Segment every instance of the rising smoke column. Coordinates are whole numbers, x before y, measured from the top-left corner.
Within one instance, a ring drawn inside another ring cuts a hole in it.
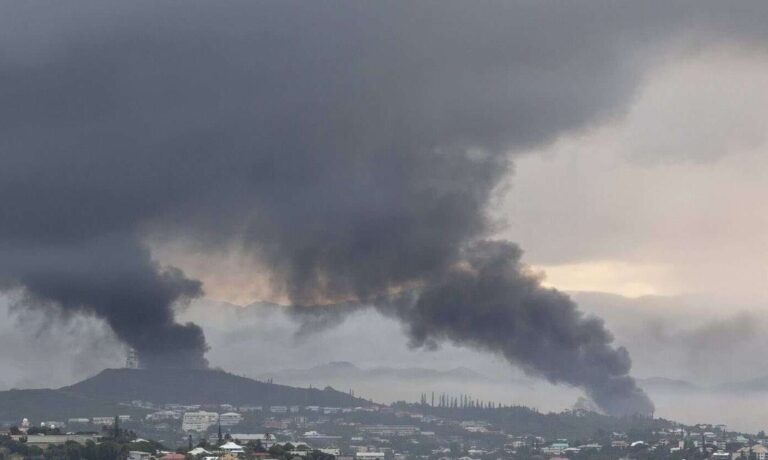
[[[610,336],[596,320],[583,318],[565,296],[543,288],[521,268],[516,251],[506,243],[481,243],[493,229],[485,211],[496,186],[509,175],[514,155],[621,113],[648,65],[644,57],[677,27],[704,25],[706,39],[719,27],[726,36],[736,22],[749,18],[761,34],[764,30],[761,14],[698,6],[701,15],[691,16],[684,9],[643,2],[619,7],[594,3],[584,6],[505,2],[254,2],[165,4],[137,2],[79,4],[0,4],[0,216],[0,289],[22,291],[30,306],[41,304],[99,316],[150,365],[204,366],[205,341],[199,327],[174,323],[173,304],[201,293],[199,283],[153,260],[146,241],[188,240],[200,258],[215,254],[235,241],[260,262],[279,291],[298,305],[375,303],[379,310],[402,318],[417,344],[448,340],[497,352],[533,374],[583,388],[610,413],[647,413],[650,405],[630,380],[627,352],[612,347]],[[497,316],[508,336],[475,317]],[[403,291],[413,293],[408,302],[390,299]]]
[[[653,413],[653,404],[629,375],[631,364],[627,349],[612,347],[613,338],[599,318],[583,316],[568,296],[556,290],[541,287],[538,277],[528,272],[520,262],[521,250],[512,243],[501,241],[479,241],[466,247],[455,264],[431,279],[422,290],[414,295],[405,295],[380,309],[387,314],[392,314],[404,321],[415,346],[427,346],[446,341],[499,354],[531,375],[542,377],[553,383],[565,383],[583,388],[596,404],[608,413],[616,415],[649,414]]]
[[[69,246],[53,245],[35,248],[9,249],[3,252],[7,263],[0,265],[0,279],[12,279],[16,281],[7,288],[22,288],[22,303],[37,308],[59,307],[66,313],[82,313],[103,318],[119,338],[138,352],[143,367],[208,367],[204,355],[207,347],[201,328],[193,324],[176,324],[171,306],[176,302],[184,301],[202,294],[201,282],[186,278],[178,268],[160,267],[151,260],[148,250],[132,237],[112,236]]]

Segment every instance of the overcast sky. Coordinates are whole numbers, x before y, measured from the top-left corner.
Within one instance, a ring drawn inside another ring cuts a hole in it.
[[[565,289],[611,292],[630,296],[704,294],[723,300],[726,309],[731,301],[743,304],[765,303],[768,298],[768,187],[765,174],[768,163],[766,130],[768,91],[763,81],[768,70],[768,55],[764,50],[742,49],[737,46],[725,46],[683,54],[654,68],[638,91],[626,116],[562,139],[519,160],[498,212],[509,217],[502,234],[515,237],[526,250],[529,262],[547,272],[549,284]]]

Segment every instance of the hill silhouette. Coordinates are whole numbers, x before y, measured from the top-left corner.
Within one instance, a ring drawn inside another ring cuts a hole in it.
[[[367,403],[365,401],[332,389],[299,388],[263,382],[217,370],[181,369],[107,369],[93,377],[61,389],[66,392],[104,401],[122,401],[141,400],[156,403],[217,404],[228,403],[238,405],[252,404],[257,405],[300,405],[353,406]]]
[[[487,381],[488,378],[466,367],[458,367],[447,370],[440,370],[418,367],[397,368],[391,367],[384,367],[362,368],[350,362],[344,361],[335,361],[304,369],[288,369],[264,374],[261,378],[268,379],[274,379],[278,381],[292,383],[335,381],[342,380],[350,382],[372,380],[387,379],[405,382],[416,380],[428,380],[433,379],[463,381]]]
[[[323,389],[300,388],[263,382],[217,370],[181,369],[106,369],[95,376],[72,385],[56,389],[0,391],[0,420],[15,421],[23,417],[52,419],[59,418],[104,416],[132,412],[122,403],[138,400],[159,404],[212,404],[255,405],[312,405],[342,407],[351,407],[371,404],[367,401],[327,387]]]

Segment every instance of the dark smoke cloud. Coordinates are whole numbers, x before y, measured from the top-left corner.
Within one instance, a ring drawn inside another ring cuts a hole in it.
[[[196,326],[175,324],[172,304],[200,293],[200,286],[176,269],[157,266],[141,243],[147,235],[196,240],[201,252],[216,251],[237,238],[265,264],[279,287],[299,306],[331,302],[364,302],[423,287],[425,296],[403,316],[419,340],[450,340],[499,351],[532,373],[583,387],[609,412],[647,412],[649,406],[628,377],[629,361],[624,350],[610,348],[610,336],[597,321],[582,319],[570,301],[524,275],[506,243],[472,245],[489,231],[485,208],[497,183],[508,173],[509,153],[550,141],[562,134],[620,114],[646,68],[645,55],[676,29],[714,31],[730,36],[732,25],[745,17],[753,30],[763,30],[752,9],[720,16],[715,6],[691,16],[681,7],[662,8],[648,3],[628,5],[465,2],[253,2],[220,4],[90,3],[77,10],[54,2],[1,6],[0,117],[0,284],[25,290],[30,299],[99,315],[151,365],[204,365],[205,340]],[[470,315],[484,308],[475,284],[492,284],[499,316],[540,328],[539,355],[531,355],[480,325]],[[450,301],[443,293],[464,287],[468,302]],[[439,316],[442,304],[461,321],[453,325]],[[584,367],[554,368],[576,354]],[[499,268],[499,275],[488,274],[487,265]]]
[[[653,412],[653,404],[628,374],[632,363],[625,348],[612,348],[613,338],[599,318],[584,316],[570,298],[557,290],[541,288],[539,279],[527,271],[520,261],[522,253],[518,247],[510,243],[497,241],[481,241],[465,248],[459,262],[429,282],[414,300],[400,299],[395,308],[383,308],[386,313],[392,312],[405,321],[415,346],[429,346],[446,340],[500,354],[532,375],[542,376],[553,383],[564,383],[582,387],[599,407],[611,414],[648,414]]]
[[[20,249],[7,248],[2,252],[6,262],[0,265],[0,279],[14,281],[9,287],[21,287],[24,295],[23,303],[40,308],[56,306],[67,312],[80,312],[104,318],[119,338],[139,352],[143,365],[150,367],[163,366],[206,367],[208,363],[203,356],[206,346],[202,330],[194,324],[175,324],[173,311],[168,307],[175,302],[198,296],[202,293],[200,281],[186,279],[181,271],[175,268],[160,268],[152,261],[147,250],[132,238],[110,236],[68,246],[54,245]]]

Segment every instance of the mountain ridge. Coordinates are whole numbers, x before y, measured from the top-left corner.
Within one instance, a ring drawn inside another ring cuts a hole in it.
[[[767,375],[745,380],[725,383],[718,385],[713,388],[717,391],[723,392],[756,393],[768,392],[768,375]]]
[[[56,419],[62,418],[103,416],[129,412],[123,403],[135,400],[140,400],[158,404],[213,404],[256,405],[312,405],[346,407],[370,405],[368,401],[328,387],[324,389],[295,387],[270,383],[239,376],[219,370],[181,369],[105,369],[96,375],[77,383],[56,389],[9,390],[0,392],[0,420],[19,420],[23,417]]]
[[[324,379],[353,379],[357,380],[388,379],[424,380],[431,379],[450,379],[464,381],[489,381],[487,377],[469,368],[461,366],[446,370],[440,370],[421,367],[413,367],[399,368],[384,366],[380,366],[369,368],[362,368],[348,361],[334,361],[307,368],[301,368],[285,369],[260,375],[259,379],[269,379],[292,382],[299,381],[303,382],[316,381]]]

